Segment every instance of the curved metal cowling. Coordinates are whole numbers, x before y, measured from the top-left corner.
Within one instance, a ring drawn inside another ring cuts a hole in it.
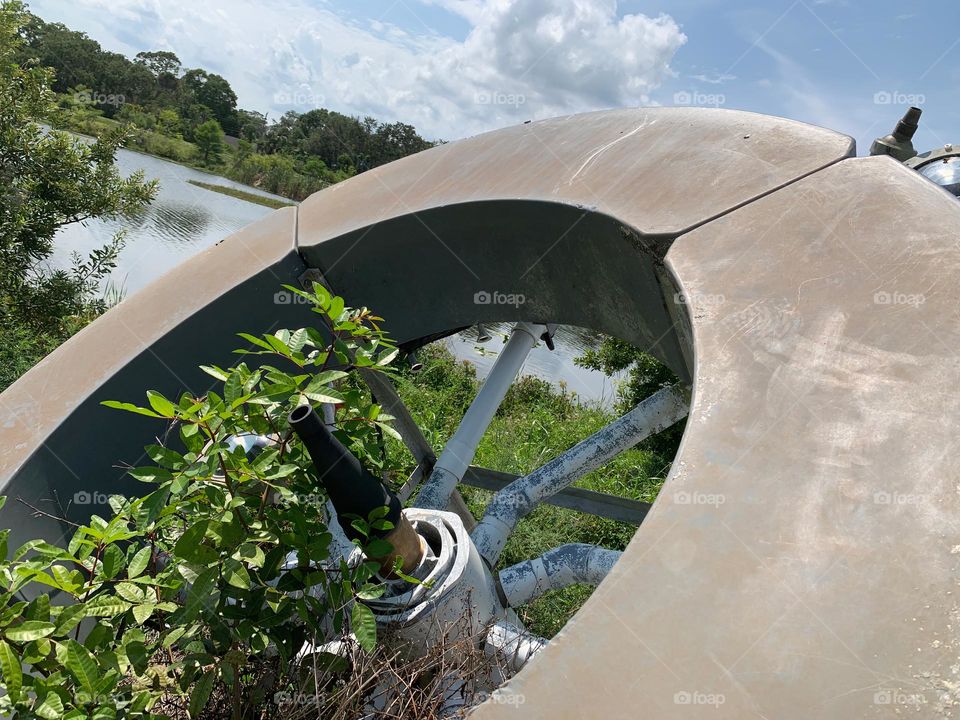
[[[257,332],[304,322],[305,308],[273,300],[279,286],[315,266],[349,303],[375,308],[401,343],[481,320],[549,321],[598,328],[647,347],[695,383],[684,442],[660,497],[616,567],[570,624],[508,685],[474,714],[479,718],[873,718],[915,711],[922,717],[949,716],[957,682],[960,501],[956,463],[960,447],[951,423],[960,410],[960,324],[955,299],[960,279],[960,203],[890,158],[853,158],[852,140],[828,131],[755,114],[697,109],[645,109],[607,112],[533,123],[442,146],[356,177],[313,196],[298,209],[282,210],[191,260],[106,314],[0,395],[5,418],[0,470],[5,493],[30,499],[124,491],[118,460],[137,464],[141,446],[161,430],[153,422],[100,408],[100,399],[132,399],[148,388],[204,390],[198,363],[229,362],[237,330]],[[61,532],[8,504],[0,521],[20,538]],[[523,298],[523,303],[495,304],[496,293]],[[78,515],[99,510],[95,505],[74,505]]]

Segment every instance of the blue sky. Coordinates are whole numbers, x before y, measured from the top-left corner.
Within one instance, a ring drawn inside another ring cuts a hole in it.
[[[42,17],[85,31],[108,49],[132,54],[145,48],[174,50],[187,66],[208,68],[227,77],[238,92],[241,105],[277,116],[286,109],[305,111],[317,106],[415,124],[428,137],[453,139],[526,120],[615,106],[695,104],[749,110],[807,121],[854,135],[862,155],[875,135],[888,133],[908,104],[917,103],[925,110],[916,144],[920,150],[960,140],[960,4],[955,0],[879,1],[827,0],[622,0],[272,0],[268,3],[238,0],[33,0],[30,7]]]

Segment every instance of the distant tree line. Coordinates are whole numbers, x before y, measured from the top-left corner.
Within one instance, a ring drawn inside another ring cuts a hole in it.
[[[433,143],[422,138],[411,125],[399,122],[384,123],[370,117],[358,118],[321,108],[300,114],[291,110],[273,123],[262,113],[238,108],[236,94],[225,77],[200,69],[185,68],[176,54],[168,51],[142,51],[133,58],[104,50],[97,41],[60,23],[49,23],[32,14],[22,31],[19,64],[53,68],[55,75],[53,89],[64,97],[63,105],[74,110],[96,111],[98,115],[179,141],[197,144],[197,155],[188,160],[215,165],[222,160],[218,135],[234,136],[246,143],[239,161],[228,162],[242,176],[264,176],[280,172],[297,174],[284,179],[295,186],[294,196],[430,147]],[[171,143],[153,143],[157,148],[141,143],[141,149],[185,162]],[[285,159],[266,160],[253,155],[281,155]],[[238,167],[238,162],[247,162],[245,170]]]

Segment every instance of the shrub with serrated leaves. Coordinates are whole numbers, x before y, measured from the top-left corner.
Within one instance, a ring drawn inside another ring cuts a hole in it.
[[[92,517],[63,548],[38,540],[25,543],[7,559],[6,530],[0,536],[0,581],[3,597],[0,630],[1,713],[4,717],[81,719],[162,718],[171,706],[196,718],[214,695],[230,706],[233,718],[271,701],[274,693],[301,681],[283,674],[307,641],[318,645],[351,632],[367,650],[377,642],[373,613],[359,601],[382,593],[377,562],[331,560],[324,492],[307,454],[286,421],[289,412],[299,404],[337,403],[337,436],[372,469],[387,470],[381,433],[395,434],[378,407],[355,384],[340,382],[358,367],[385,369],[397,353],[367,309],[350,309],[317,284],[310,294],[289,288],[307,298],[323,322],[320,326],[245,338],[244,361],[231,368],[204,367],[220,388],[197,398],[187,393],[176,400],[148,391],[146,407],[111,400],[103,404],[167,422],[180,442],[146,447],[154,465],[129,469],[129,474],[148,485],[149,492],[136,499],[111,496],[112,517]],[[271,444],[248,455],[230,439],[249,434],[267,436]],[[366,538],[372,529],[388,530],[382,509],[353,522]],[[367,557],[378,557],[384,551],[369,541]]]

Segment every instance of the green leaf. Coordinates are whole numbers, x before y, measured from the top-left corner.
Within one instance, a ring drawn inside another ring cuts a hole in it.
[[[39,621],[26,621],[18,625],[6,629],[4,633],[7,639],[16,642],[27,642],[39,639],[47,636],[53,633],[55,629],[55,625],[51,622]]]
[[[254,568],[262,568],[265,561],[265,555],[262,549],[257,545],[248,542],[241,545],[233,555],[234,558]]]
[[[227,379],[224,385],[224,397],[227,402],[231,404],[243,395],[243,380],[239,372],[232,372]]]
[[[238,336],[246,340],[252,344],[259,347],[272,352],[273,348],[268,343],[261,339],[249,334],[245,333],[238,333]]]
[[[102,401],[101,404],[107,407],[123,410],[150,417],[159,418],[162,416],[151,410],[139,407],[130,403],[107,400],[109,401]]]
[[[212,366],[200,365],[200,369],[207,374],[222,382],[227,380],[228,374],[216,366]]]
[[[373,613],[370,608],[359,602],[355,602],[351,614],[351,628],[361,648],[368,652],[372,652],[376,645],[377,635],[376,621]]]
[[[398,349],[394,349],[381,355],[379,359],[377,360],[376,365],[381,367],[389,365],[396,357],[399,351]]]
[[[134,468],[127,471],[130,476],[142,482],[153,483],[157,483],[164,482],[172,478],[172,474],[169,469],[153,466],[144,466],[146,467]]]
[[[152,460],[159,465],[174,470],[182,468],[184,464],[184,459],[182,455],[174,450],[165,447],[161,445],[152,444],[145,447],[145,450]]]
[[[382,583],[375,585],[371,583],[366,583],[357,593],[357,597],[362,600],[372,600],[381,597],[384,593],[386,589],[386,585]]]
[[[86,615],[87,609],[85,605],[81,604],[75,604],[63,608],[56,620],[55,634],[59,636],[65,635],[72,631],[83,619]]]
[[[64,716],[64,707],[61,699],[55,692],[48,692],[41,703],[34,708],[34,713],[45,720],[58,720]]]
[[[251,586],[251,582],[250,577],[246,568],[236,560],[230,559],[224,564],[224,576],[229,585],[236,587],[243,590],[249,590]]]
[[[125,561],[123,551],[116,545],[110,545],[105,549],[101,562],[101,571],[103,576],[108,579],[112,579],[116,577],[122,569]]]
[[[347,372],[338,370],[326,370],[314,376],[311,381],[311,385],[315,383],[325,385],[349,376]]]
[[[211,601],[211,594],[213,593],[218,573],[218,568],[214,567],[205,570],[198,575],[190,587],[184,613],[184,619],[189,622],[195,619],[200,610],[208,605]]]
[[[4,641],[0,640],[0,669],[2,672],[7,694],[13,702],[19,701],[21,693],[23,677],[20,661],[16,654],[9,644]]]
[[[403,441],[401,435],[392,427],[384,422],[376,421],[375,424],[380,428],[388,435],[399,441]]]
[[[50,608],[49,595],[45,594],[41,594],[36,597],[28,606],[24,612],[25,619],[30,620],[41,620],[46,621],[50,619]]]
[[[320,383],[316,389],[311,389],[309,385],[303,392],[306,397],[315,402],[338,404],[343,402],[344,398],[337,392]]]
[[[128,577],[134,578],[140,575],[147,567],[151,558],[151,549],[148,547],[144,547],[137,552],[130,561],[128,568]]]
[[[175,405],[161,394],[149,389],[146,393],[149,403],[155,412],[164,417],[172,418],[176,415]]]
[[[98,668],[96,660],[89,650],[76,641],[67,639],[64,643],[66,647],[66,667],[76,678],[85,691],[95,694],[98,680]]]
[[[95,617],[113,617],[130,609],[130,604],[117,598],[106,595],[101,595],[91,600],[86,603],[86,611],[88,616]]]
[[[164,638],[161,645],[165,648],[169,648],[187,632],[187,628],[183,626],[179,626],[170,631]]]
[[[127,601],[134,604],[142,604],[146,599],[146,589],[138,585],[131,582],[119,582],[114,588],[115,593],[122,598]]]
[[[209,520],[201,520],[190,527],[181,535],[174,547],[174,553],[179,557],[187,561],[205,565],[214,561],[220,556],[213,549],[202,543],[209,525]]]
[[[146,670],[149,659],[144,642],[136,639],[126,643],[124,647],[124,651],[127,657],[137,674],[141,674]]]
[[[156,603],[143,603],[145,604],[138,605],[133,608],[133,613],[135,621],[139,624],[143,624],[153,613],[156,607]]]
[[[188,712],[190,718],[198,718],[201,712],[206,706],[212,692],[215,678],[215,670],[208,670],[195,685],[190,697]]]

